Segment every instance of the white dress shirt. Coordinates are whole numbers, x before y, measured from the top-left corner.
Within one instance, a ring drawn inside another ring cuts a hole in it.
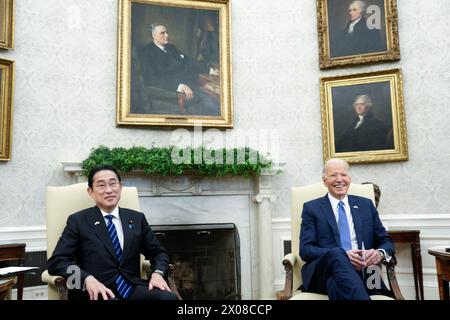
[[[364,116],[362,116],[358,115],[359,119],[359,120],[356,124],[354,128],[355,129],[357,129],[362,124],[364,120]]]
[[[351,213],[347,194],[344,199],[342,199],[343,204],[344,202],[344,207],[350,231],[350,234],[352,249],[358,249],[358,245],[356,237],[356,233],[354,227],[353,219]],[[338,211],[339,203],[341,200],[335,198],[329,193],[328,192],[328,196],[338,227],[339,225],[339,215]]]

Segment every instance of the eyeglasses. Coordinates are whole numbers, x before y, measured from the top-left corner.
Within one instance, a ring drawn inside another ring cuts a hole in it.
[[[115,180],[111,180],[109,183],[103,182],[104,181],[97,183],[99,184],[94,185],[94,189],[98,190],[98,191],[102,192],[106,191],[108,187],[112,189],[113,189],[117,188],[120,184],[120,181]]]

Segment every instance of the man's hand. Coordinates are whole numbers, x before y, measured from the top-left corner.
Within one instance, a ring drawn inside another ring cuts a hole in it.
[[[112,298],[116,298],[115,297],[114,293],[100,282],[94,277],[91,275],[85,279],[85,286],[88,292],[90,300],[98,300],[99,293],[102,296],[103,300],[108,300],[108,296]]]
[[[366,267],[366,265],[364,261],[362,256],[363,252],[363,250],[348,250],[346,252],[350,260],[352,265],[355,269],[359,271],[364,267]]]
[[[184,93],[186,97],[186,100],[191,100],[194,96],[194,94],[191,88],[188,86],[184,84],[180,84],[178,87],[177,91]]]
[[[367,267],[373,265],[379,265],[382,260],[382,257],[379,251],[374,249],[370,249],[365,251],[366,265]]]
[[[152,273],[152,275],[149,284],[149,290],[151,290],[154,288],[158,288],[162,290],[163,291],[171,291],[167,283],[162,276],[156,273]]]

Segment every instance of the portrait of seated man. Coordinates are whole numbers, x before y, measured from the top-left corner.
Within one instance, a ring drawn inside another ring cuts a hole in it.
[[[391,149],[395,146],[389,136],[389,131],[385,123],[376,117],[372,110],[373,104],[371,97],[368,95],[360,95],[355,98],[353,105],[354,115],[349,125],[340,137],[336,137],[336,143],[335,148],[336,152],[346,152],[367,151],[387,149]]]
[[[149,31],[153,40],[139,50],[138,56],[140,67],[141,78],[145,86],[155,87],[172,92],[176,92],[183,101],[183,106],[179,112],[191,115],[210,116],[220,116],[220,103],[219,99],[206,93],[201,87],[199,80],[199,75],[219,77],[219,69],[210,67],[206,62],[197,60],[189,56],[180,50],[173,44],[169,42],[169,33],[168,29],[165,25],[158,23],[150,24]],[[164,110],[158,110],[157,113],[164,113]]]
[[[387,50],[387,45],[381,41],[380,31],[381,21],[377,29],[377,24],[369,25],[369,22],[365,16],[367,8],[366,2],[361,0],[356,0],[351,2],[348,8],[348,20],[344,28],[336,32],[330,34],[330,57],[337,57],[371,53],[385,51]]]

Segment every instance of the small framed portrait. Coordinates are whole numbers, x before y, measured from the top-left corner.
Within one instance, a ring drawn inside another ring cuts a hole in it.
[[[230,8],[229,0],[198,0],[194,1],[178,0],[119,0],[118,66],[117,97],[117,125],[188,127],[198,126],[222,128],[233,128],[233,120],[231,65]]]
[[[15,0],[0,0],[0,48],[5,49],[12,49],[14,46],[14,14]]]
[[[400,52],[398,30],[398,20],[396,0],[317,0],[317,8],[319,51],[319,67],[323,69],[368,63],[400,60]]]
[[[394,69],[369,73],[321,78],[320,82],[321,92],[321,104],[323,144],[323,151],[324,161],[333,158],[342,158],[351,163],[401,161],[408,160],[407,138],[402,87],[402,74],[400,69]]]
[[[13,99],[14,79],[14,62],[9,60],[0,59],[0,161],[7,161],[11,159],[12,130]]]

